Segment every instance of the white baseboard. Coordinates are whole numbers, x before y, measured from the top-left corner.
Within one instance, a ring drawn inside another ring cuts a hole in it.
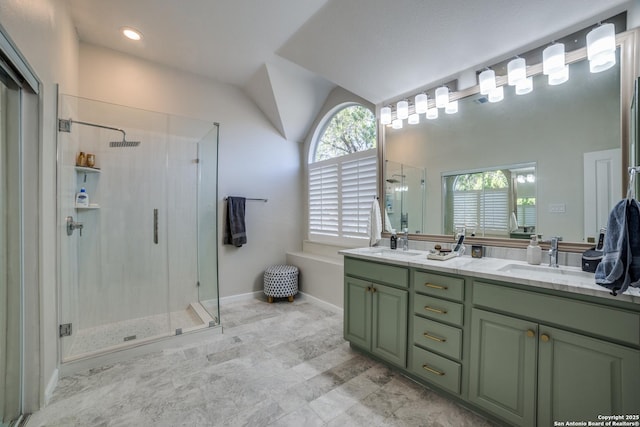
[[[315,297],[309,294],[302,292],[298,293],[303,296],[303,298],[308,300],[312,303],[334,312],[338,314],[343,314],[344,310],[337,306]]]
[[[266,298],[263,291],[256,291],[248,293],[235,295],[227,297],[223,297],[219,299],[220,306],[237,302],[248,301],[257,299],[260,300],[266,300]],[[304,292],[299,291],[296,298],[300,297],[305,300],[339,314],[343,314],[343,309],[339,307]]]
[[[256,291],[247,293],[229,296],[227,297],[222,297],[219,299],[219,303],[221,306],[227,304],[243,301],[247,301],[255,299],[261,299],[261,295],[265,295],[263,291]]]
[[[44,406],[47,406],[52,396],[54,391],[57,386],[59,378],[59,369],[56,368],[53,372],[50,378],[44,391]]]

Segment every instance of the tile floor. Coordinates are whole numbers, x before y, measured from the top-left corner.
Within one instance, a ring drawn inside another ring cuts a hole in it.
[[[234,303],[220,307],[225,334],[205,337],[197,344],[168,349],[60,379],[49,406],[31,416],[27,427],[54,426],[137,426],[284,426],[301,427],[324,426],[491,426],[486,420],[351,349],[342,337],[342,316],[301,298],[291,304],[285,301],[272,304],[257,300]]]

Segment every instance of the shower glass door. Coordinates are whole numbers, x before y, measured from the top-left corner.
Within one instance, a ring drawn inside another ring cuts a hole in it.
[[[62,361],[70,361],[210,326],[211,317],[198,302],[198,208],[199,146],[213,127],[210,123],[86,99],[62,95],[59,101],[58,166],[58,212],[60,256],[60,324]],[[75,206],[75,194],[84,187],[89,198],[89,207]],[[77,166],[79,160],[93,159],[91,164]]]

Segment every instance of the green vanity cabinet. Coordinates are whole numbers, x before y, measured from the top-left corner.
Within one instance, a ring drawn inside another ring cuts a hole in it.
[[[353,344],[401,368],[406,368],[407,340],[408,284],[408,270],[400,267],[390,266],[386,269],[379,269],[384,265],[345,258],[344,301],[345,306],[344,317],[344,337]],[[386,283],[392,283],[396,286],[380,283],[375,279],[375,275],[380,275]],[[366,278],[351,277],[351,273]]]
[[[634,329],[639,324],[639,313],[603,306],[595,306],[591,303],[536,293],[518,289],[475,281],[473,303],[484,307],[472,308],[469,383],[469,401],[514,425],[523,426],[553,426],[555,421],[598,421],[598,415],[629,415],[638,413],[640,390],[640,350],[591,336],[592,330],[590,325],[595,311],[610,310],[607,316],[625,318],[629,323],[619,323],[616,329],[611,329],[611,335],[623,339],[627,336],[623,329]],[[563,319],[563,316],[571,316],[558,326],[579,330],[570,331],[544,323]],[[548,313],[549,304],[562,304],[563,310],[554,314]],[[599,318],[600,323],[607,323],[609,319]],[[487,311],[485,307],[502,313]]]
[[[469,393],[469,400],[484,409],[499,416],[515,426],[535,426],[535,399],[537,352],[537,323],[494,313],[472,309],[471,334]]]

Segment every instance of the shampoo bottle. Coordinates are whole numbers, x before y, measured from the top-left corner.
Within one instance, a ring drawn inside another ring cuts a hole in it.
[[[537,236],[532,234],[529,246],[527,248],[527,261],[529,264],[538,265],[541,263],[542,256],[542,252],[541,248],[538,244]]]
[[[392,229],[392,233],[390,239],[390,249],[394,249],[393,250],[397,249],[397,237],[395,229]]]
[[[85,188],[83,186],[80,191],[76,195],[76,199],[75,203],[76,207],[85,208],[89,207],[89,198]]]

